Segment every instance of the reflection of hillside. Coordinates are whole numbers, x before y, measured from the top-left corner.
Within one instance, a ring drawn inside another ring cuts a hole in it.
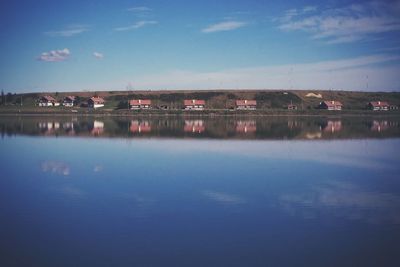
[[[231,139],[331,139],[400,137],[400,118],[389,117],[380,119],[363,117],[359,118],[350,118],[346,117],[329,119],[322,117],[233,117],[226,116],[194,118],[188,117],[166,117],[150,117],[133,119],[129,117],[103,117],[99,119],[95,117],[81,117],[77,118],[65,117],[48,118],[44,117],[4,117],[0,119],[0,132],[2,136],[20,134],[30,135],[55,136],[92,136],[115,137],[165,137],[182,138],[189,136],[200,138]]]

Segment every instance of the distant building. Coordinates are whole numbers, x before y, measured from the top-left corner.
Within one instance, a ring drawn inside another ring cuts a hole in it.
[[[382,101],[372,101],[367,104],[368,109],[370,109],[376,111],[385,111],[389,110],[389,106],[388,102]]]
[[[256,110],[257,104],[256,100],[236,100],[236,109],[239,110]]]
[[[297,110],[298,109],[297,105],[292,104],[288,104],[287,107],[288,110]]]
[[[105,107],[104,106],[105,100],[103,98],[99,97],[91,97],[88,101],[88,107],[93,108]]]
[[[134,110],[145,109],[150,109],[151,107],[151,100],[147,99],[134,99],[129,101],[129,105],[130,109]]]
[[[330,101],[326,101],[320,102],[319,107],[320,109],[333,110],[342,110],[342,103],[338,101],[333,101],[334,100]]]
[[[184,100],[184,109],[187,110],[204,110],[205,106],[205,101],[203,100],[198,100],[192,99],[194,100]]]
[[[47,106],[45,107],[59,106],[60,104],[56,99],[51,96],[47,95],[39,98],[38,102],[38,106]]]
[[[63,102],[63,106],[70,107],[74,107],[72,106],[76,105],[76,97],[74,96],[68,96],[64,98]]]
[[[390,105],[389,108],[391,110],[398,110],[399,108],[399,106],[395,105]]]

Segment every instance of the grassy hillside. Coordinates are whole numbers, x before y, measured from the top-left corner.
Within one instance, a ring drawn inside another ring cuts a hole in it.
[[[235,107],[235,100],[240,99],[253,99],[257,100],[257,110],[284,110],[289,103],[296,104],[300,110],[314,110],[322,100],[333,100],[342,102],[344,110],[364,110],[367,102],[377,100],[389,102],[392,105],[400,106],[400,93],[394,92],[359,92],[343,91],[293,90],[289,91],[279,90],[206,90],[196,91],[192,90],[172,91],[162,91],[111,91],[89,92],[38,93],[19,94],[9,95],[5,97],[6,102],[1,105],[2,109],[16,107],[24,109],[39,109],[36,105],[36,100],[41,96],[46,95],[50,95],[61,101],[65,97],[69,95],[77,96],[82,103],[92,96],[96,95],[102,97],[106,100],[106,106],[102,109],[111,111],[127,109],[129,99],[151,99],[153,107],[168,106],[169,109],[182,109],[184,99],[202,99],[206,100],[206,109],[231,109]],[[61,110],[64,108],[60,107],[57,109]],[[40,108],[42,110],[47,108]]]

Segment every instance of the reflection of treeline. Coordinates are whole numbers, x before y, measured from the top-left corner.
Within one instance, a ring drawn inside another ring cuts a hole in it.
[[[186,137],[228,139],[232,138],[243,139],[301,139],[320,138],[324,139],[347,138],[361,138],[400,137],[400,118],[370,118],[366,117],[356,118],[345,117],[341,118],[313,117],[247,117],[219,116],[212,118],[207,118],[188,116],[167,117],[163,116],[155,117],[117,117],[99,118],[90,116],[86,117],[23,117],[4,117],[0,119],[0,131],[2,136],[6,135],[11,136],[16,134],[54,136],[94,136],[117,137],[163,137],[182,138]]]

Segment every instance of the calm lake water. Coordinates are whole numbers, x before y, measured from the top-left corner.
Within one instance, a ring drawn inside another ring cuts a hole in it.
[[[400,118],[374,118],[311,118],[269,117],[245,118],[221,117],[204,119],[193,117],[154,118],[2,117],[0,121],[1,138],[0,143],[0,266],[400,266],[399,244],[400,240]]]

